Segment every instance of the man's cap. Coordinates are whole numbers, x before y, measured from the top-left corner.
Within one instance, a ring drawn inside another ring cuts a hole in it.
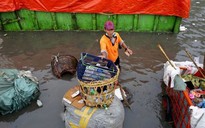
[[[114,25],[112,21],[106,21],[105,25],[104,23],[104,28],[107,30],[113,30],[114,29]]]

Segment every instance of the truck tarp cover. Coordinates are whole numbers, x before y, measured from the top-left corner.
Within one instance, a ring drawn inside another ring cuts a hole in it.
[[[36,11],[57,12],[81,13],[102,13],[121,14],[146,14],[161,15],[178,16],[183,18],[187,18],[189,17],[190,5],[190,0],[1,0],[0,3],[0,12],[6,12],[13,11],[21,9],[27,9]]]

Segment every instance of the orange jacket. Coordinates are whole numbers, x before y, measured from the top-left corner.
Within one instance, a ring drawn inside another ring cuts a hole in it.
[[[121,45],[123,41],[119,34],[116,32],[115,32],[114,36],[115,34],[115,36],[111,38],[115,38],[115,42],[113,45],[112,43],[110,39],[110,38],[105,35],[102,36],[100,40],[100,46],[101,52],[106,52],[107,54],[107,59],[109,59],[114,62],[115,62],[119,55],[118,50],[119,45]]]

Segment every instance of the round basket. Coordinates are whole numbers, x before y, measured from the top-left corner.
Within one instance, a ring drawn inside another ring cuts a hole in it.
[[[88,106],[95,107],[99,107],[101,108],[106,106],[104,105],[109,106],[112,102],[114,98],[115,84],[115,83],[118,79],[119,73],[120,72],[118,68],[117,71],[116,75],[109,79],[100,80],[96,81],[82,81],[78,79],[79,82],[81,87],[80,88],[80,92],[81,90],[82,97],[85,102],[85,104]]]

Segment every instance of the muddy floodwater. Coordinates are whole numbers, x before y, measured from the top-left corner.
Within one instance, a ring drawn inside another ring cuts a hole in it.
[[[0,32],[0,68],[13,68],[21,70],[30,70],[39,80],[41,93],[39,99],[43,102],[43,107],[38,107],[35,102],[18,112],[3,116],[0,114],[0,128],[64,128],[65,125],[61,117],[63,110],[62,97],[68,89],[79,84],[75,76],[65,75],[62,79],[58,79],[52,74],[51,65],[50,65],[52,56],[58,54],[69,54],[74,56],[78,59],[80,59],[80,53],[85,52],[96,55],[99,55],[99,40],[103,33],[102,31],[95,32],[91,31],[45,31],[43,32],[40,31],[36,32]],[[163,47],[170,59],[176,61],[183,61],[190,60],[183,49],[187,49],[193,57],[199,57],[199,61],[203,64],[205,49],[205,42],[204,38],[205,34],[205,21],[204,17],[205,11],[205,1],[199,0],[192,0],[191,6],[190,17],[187,19],[183,19],[182,24],[188,29],[177,34],[153,33],[120,32],[121,36],[134,53],[132,56],[128,57],[124,54],[124,50],[120,50],[121,65],[122,69],[119,80],[122,85],[128,88],[133,96],[131,106],[132,110],[125,108],[125,113],[124,128],[167,128],[171,126],[165,122],[162,106],[162,87],[163,65],[167,60],[157,46],[159,43]]]

